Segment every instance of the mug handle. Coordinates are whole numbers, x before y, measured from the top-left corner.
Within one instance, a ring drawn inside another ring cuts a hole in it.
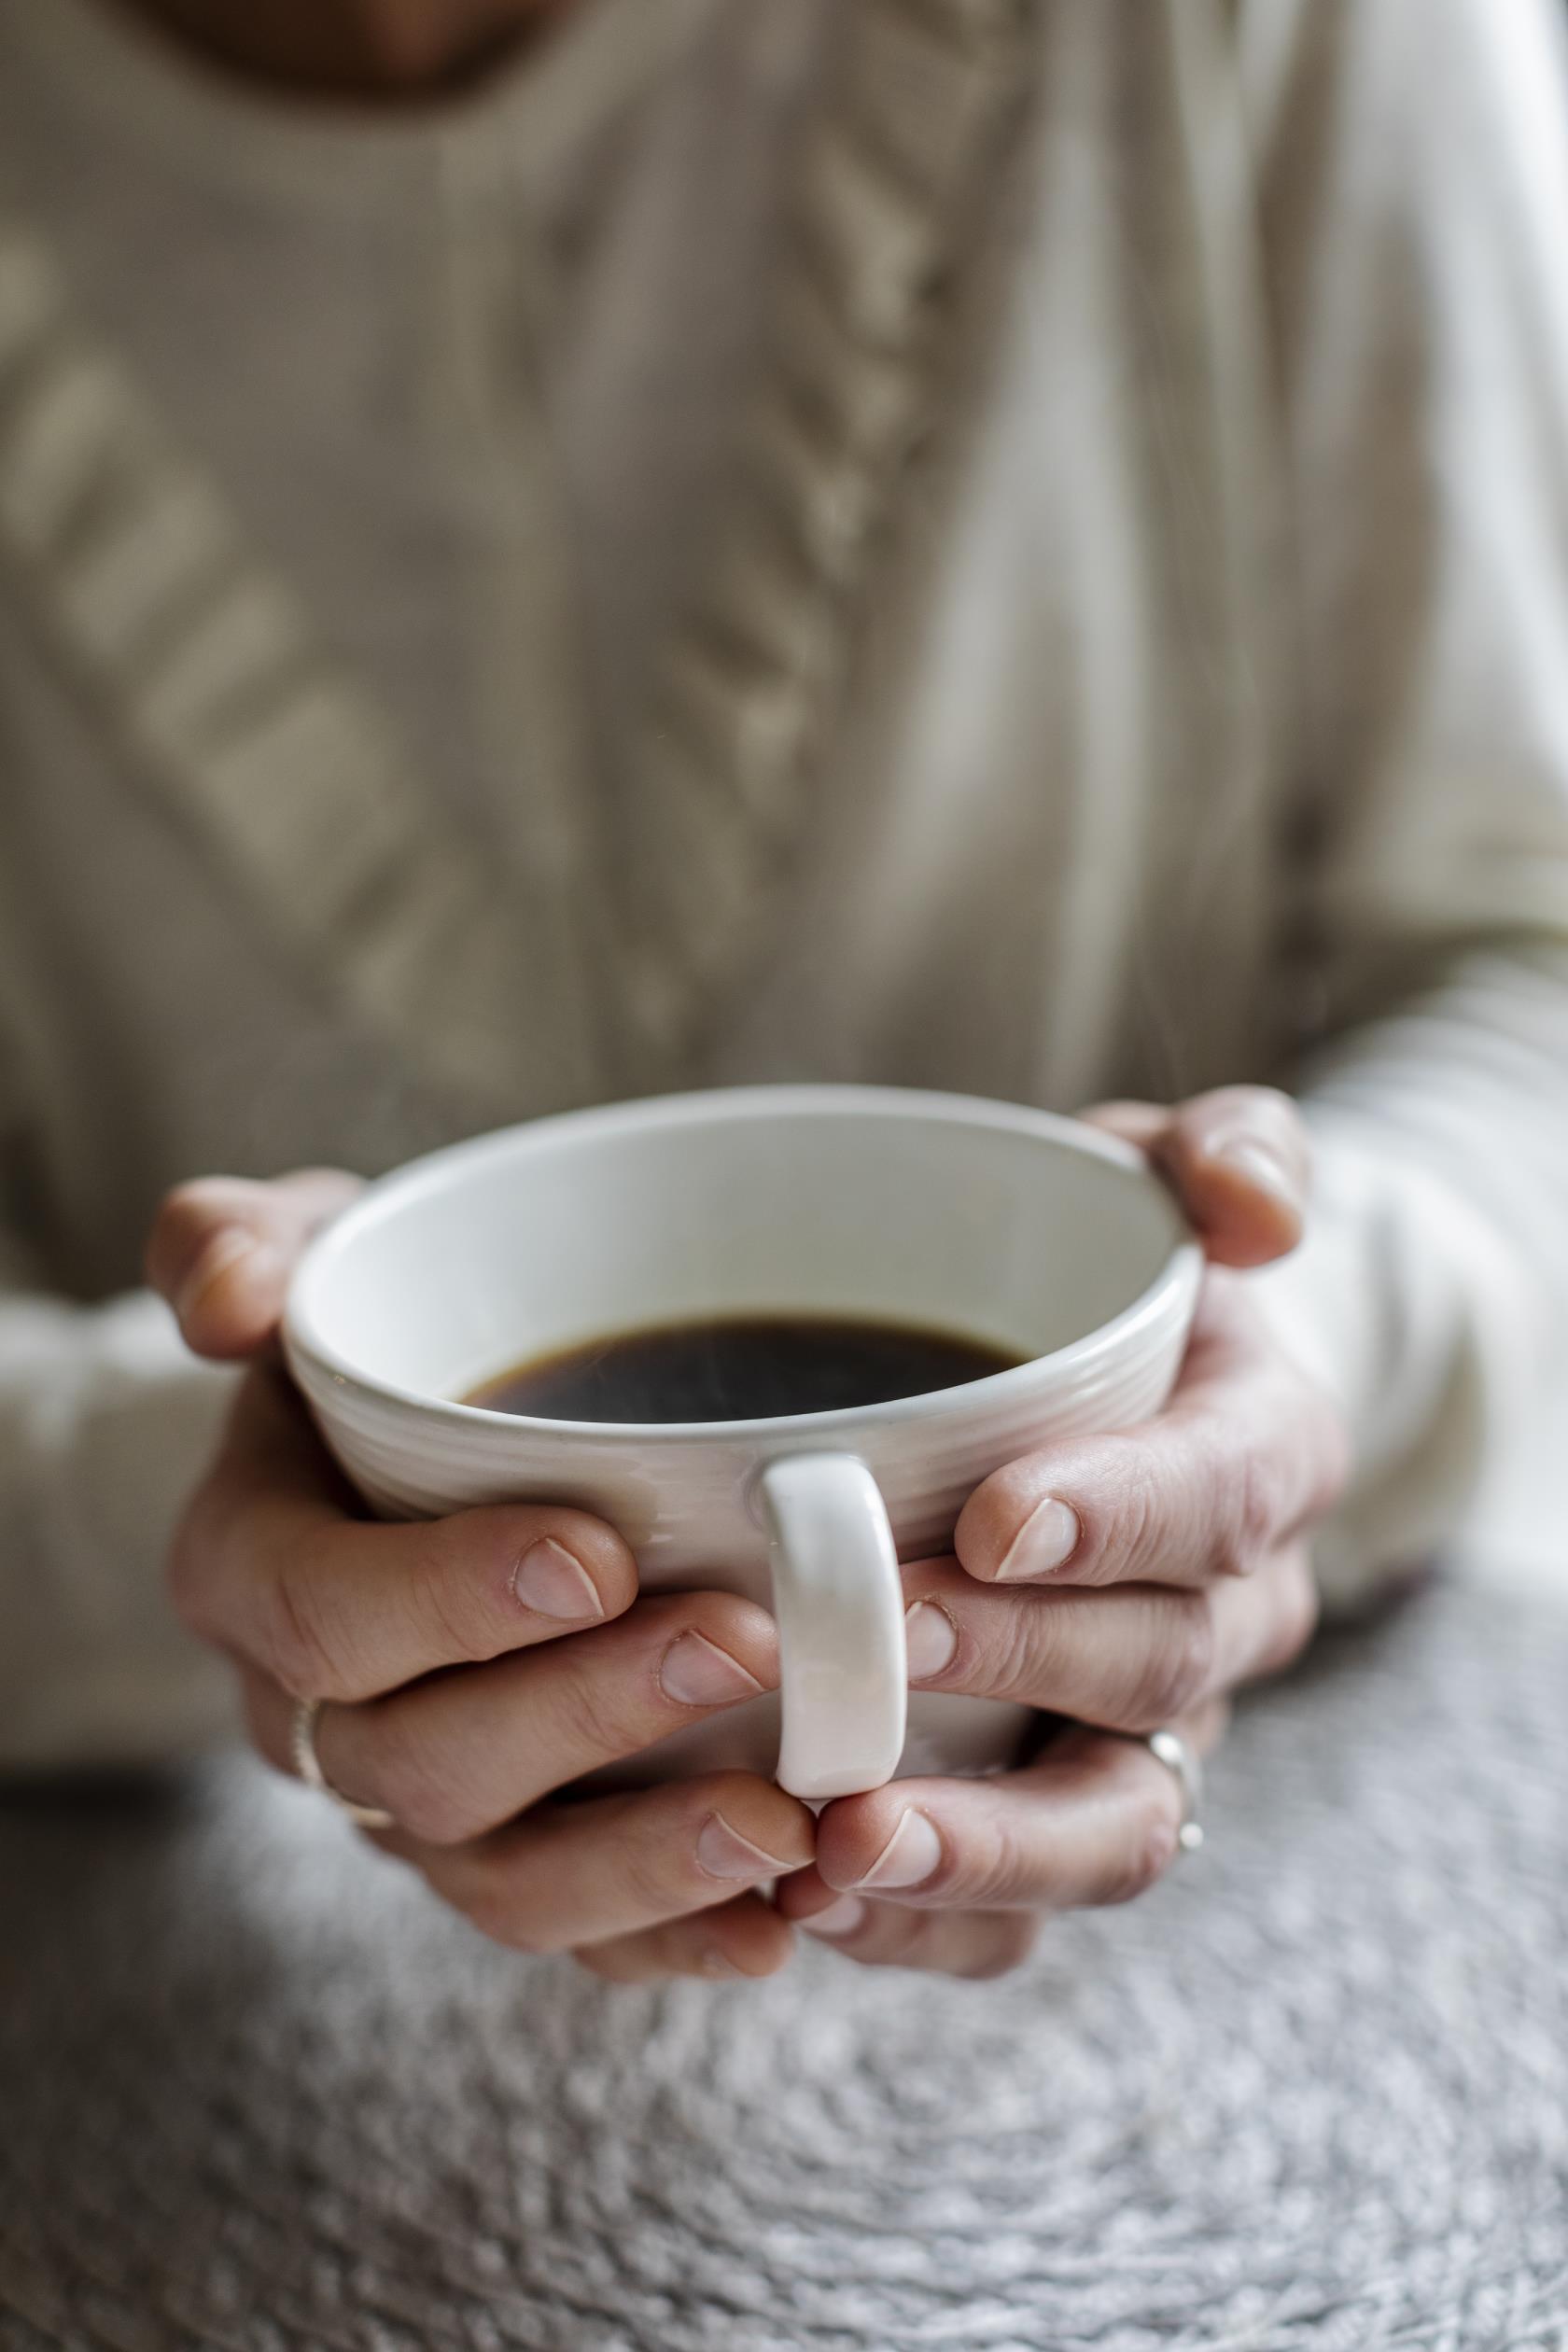
[[[774,1610],[780,1640],[782,1732],[777,1778],[785,1791],[817,1802],[878,1786],[894,1775],[904,1743],[907,1696],[904,1603],[892,1532],[883,1498],[866,1464],[849,1454],[784,1456],[762,1471],[758,1492],[770,1541]]]

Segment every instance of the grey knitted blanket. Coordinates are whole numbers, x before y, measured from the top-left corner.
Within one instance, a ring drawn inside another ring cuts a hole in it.
[[[485,1947],[313,1800],[235,1759],[173,1787],[13,1799],[0,1809],[0,2337],[8,2352],[1140,2352],[1201,2346],[1227,2352],[1558,2352],[1568,2344],[1568,1609],[1457,1588],[1425,1596],[1377,1631],[1326,1644],[1295,1679],[1250,1704],[1212,1778],[1210,1847],[1137,1907],[1057,1922],[1027,1973],[987,1986],[862,1972],[818,1948],[771,1984],[624,1993]]]

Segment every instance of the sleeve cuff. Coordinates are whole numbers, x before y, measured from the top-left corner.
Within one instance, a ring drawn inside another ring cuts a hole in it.
[[[1352,1437],[1355,1465],[1346,1501],[1321,1532],[1313,1552],[1325,1604],[1352,1605],[1429,1557],[1458,1527],[1501,1427],[1526,1409],[1528,1368],[1539,1356],[1537,1317],[1519,1262],[1501,1233],[1426,1168],[1366,1136],[1353,1118],[1307,1108],[1314,1135],[1316,1177],[1308,1237],[1293,1256],[1253,1276],[1254,1295],[1279,1340],[1337,1400]]]

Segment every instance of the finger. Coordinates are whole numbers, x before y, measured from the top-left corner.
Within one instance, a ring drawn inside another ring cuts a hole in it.
[[[1130,1099],[1113,1099],[1092,1106],[1081,1113],[1083,1122],[1116,1135],[1144,1153],[1155,1149],[1170,1127],[1172,1113],[1170,1106]]]
[[[1311,1143],[1295,1102],[1276,1088],[1235,1086],[1211,1091],[1168,1110],[1128,1101],[1105,1104],[1085,1114],[1087,1122],[1108,1129],[1145,1151],[1168,1181],[1215,1262],[1239,1267],[1259,1267],[1289,1253],[1302,1239],[1309,1185]]]
[[[1210,1276],[1181,1384],[1166,1412],[1131,1432],[1066,1440],[1008,1464],[978,1487],[959,1516],[954,1542],[966,1571],[981,1581],[1035,1581],[1099,1586],[1134,1580],[1193,1586],[1249,1573],[1258,1560],[1327,1511],[1342,1488],[1350,1462],[1347,1435],[1334,1404],[1265,1333],[1233,1276]]]
[[[198,1354],[224,1361],[256,1354],[274,1333],[293,1268],[306,1243],[362,1189],[359,1178],[336,1170],[306,1170],[268,1183],[217,1176],[182,1184],[166,1196],[160,1208],[146,1249],[147,1282],[173,1307],[188,1345]]]
[[[711,1980],[764,1978],[777,1973],[791,1958],[795,1941],[792,1929],[763,1898],[748,1895],[710,1910],[632,1935],[581,1947],[572,1955],[590,1971],[611,1982],[625,1983],[655,1981],[674,1977],[694,1977]]]
[[[1238,1267],[1259,1267],[1289,1253],[1302,1239],[1310,1181],[1310,1142],[1300,1111],[1288,1096],[1272,1088],[1239,1086],[1217,1090],[1178,1106],[1154,1155],[1216,1262]]]
[[[1279,1551],[1250,1579],[1192,1591],[1147,1585],[1118,1587],[1100,1592],[978,1587],[952,1561],[921,1562],[903,1571],[911,1684],[922,1689],[1007,1700],[1111,1729],[1144,1733],[1169,1724],[1216,1694],[1282,1667],[1305,1646],[1315,1626],[1318,1599],[1305,1547],[1295,1545]]]
[[[819,1820],[817,1874],[823,1884],[867,1905],[863,1921],[841,1918],[833,1939],[863,1957],[874,1948],[880,1926],[875,1914],[889,1905],[965,1911],[1065,1910],[1117,1904],[1142,1893],[1161,1877],[1178,1853],[1184,1799],[1176,1776],[1140,1742],[1074,1729],[1027,1771],[985,1780],[911,1780],[831,1804]],[[1178,1726],[1198,1752],[1219,1736],[1218,1712]],[[797,1917],[803,1897],[791,1893],[786,1909]]]
[[[1013,1971],[1029,1957],[1038,1938],[1040,1919],[1029,1911],[966,1911],[923,1908],[834,1891],[814,1868],[801,1873],[779,1890],[779,1907],[797,1927],[862,1966],[908,1967],[970,1980],[992,1979]]]
[[[543,1953],[593,1946],[735,1902],[737,1895],[805,1866],[815,1850],[815,1822],[807,1808],[770,1783],[742,1772],[727,1772],[606,1799],[543,1804],[490,1838],[455,1848],[430,1846],[398,1833],[377,1833],[374,1841],[415,1863],[436,1891],[494,1940],[519,1951]],[[722,1926],[718,1937],[728,1951],[730,1930]]]
[[[332,1786],[357,1803],[389,1812],[399,1825],[429,1843],[455,1844],[483,1835],[553,1791],[777,1687],[777,1639],[773,1620],[758,1605],[726,1592],[645,1599],[616,1622],[459,1673],[433,1676],[377,1701],[323,1709],[315,1727],[316,1757]],[[263,1705],[258,1728],[263,1751],[275,1760],[286,1759],[292,1711],[280,1692],[272,1721]]]
[[[294,1696],[353,1701],[372,1697],[442,1667],[487,1659],[620,1616],[637,1595],[636,1561],[615,1532],[580,1510],[543,1505],[493,1505],[429,1522],[388,1526],[350,1516],[343,1483],[314,1433],[304,1408],[282,1376],[259,1367],[245,1381],[216,1467],[186,1515],[170,1558],[170,1588],[176,1610],[196,1633],[261,1668]]]

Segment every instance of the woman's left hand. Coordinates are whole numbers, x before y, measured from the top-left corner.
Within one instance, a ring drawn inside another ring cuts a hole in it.
[[[905,1569],[911,1681],[918,1688],[1017,1701],[1074,1722],[1029,1767],[996,1778],[905,1780],[829,1805],[819,1819],[816,1862],[780,1885],[778,1910],[859,1961],[987,1977],[1025,1957],[1043,1912],[1121,1901],[1148,1888],[1176,1855],[1183,1798],[1174,1775],[1149,1752],[1143,1735],[1169,1726],[1202,1753],[1221,1735],[1230,1690],[1288,1664],[1310,1639],[1317,1609],[1304,1532],[1335,1502],[1348,1472],[1348,1441],[1334,1407],[1274,1338],[1237,1271],[1285,1254],[1301,1237],[1308,1183],[1308,1138],[1287,1097],[1239,1087],[1200,1098],[1173,1111],[1119,1103],[1088,1115],[1143,1147],[1179,1195],[1212,1261],[1183,1377],[1168,1407],[1155,1421],[1125,1435],[1064,1441],[1001,1469],[973,1494],[957,1527],[957,1556]]]

